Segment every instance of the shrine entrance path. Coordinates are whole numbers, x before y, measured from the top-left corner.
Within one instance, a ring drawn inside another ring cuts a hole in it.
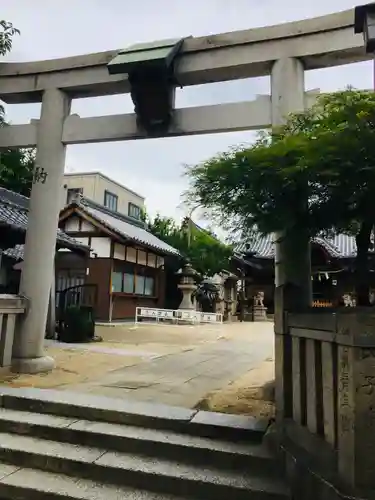
[[[210,393],[225,387],[247,374],[246,378],[247,384],[252,384],[252,373],[254,369],[254,384],[259,384],[259,368],[266,359],[274,359],[273,322],[261,322],[259,323],[229,323],[221,325],[165,327],[148,325],[136,327],[129,325],[107,326],[97,327],[97,333],[105,339],[102,343],[74,345],[48,343],[47,352],[54,356],[57,362],[57,369],[49,375],[20,376],[3,379],[3,383],[13,386],[27,386],[51,388],[166,404],[176,406],[193,407]],[[269,369],[266,378],[270,378]]]

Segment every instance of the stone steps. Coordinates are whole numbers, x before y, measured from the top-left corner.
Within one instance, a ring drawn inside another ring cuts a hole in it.
[[[86,446],[106,448],[114,451],[132,453],[154,457],[162,457],[168,459],[175,459],[185,463],[198,463],[204,465],[208,462],[216,467],[225,469],[229,467],[245,470],[251,469],[255,473],[277,475],[272,458],[264,446],[258,443],[234,443],[169,431],[108,423],[73,419],[30,412],[0,408],[0,436],[4,433],[11,433],[43,439]]]
[[[63,474],[57,474],[29,468],[24,468],[20,469],[16,467],[0,463],[0,494],[2,499],[33,500],[56,500],[61,499],[76,500],[184,500],[183,497],[179,497],[151,492],[144,490],[139,490],[111,485],[107,485],[100,482],[74,478]]]
[[[0,389],[1,398],[0,419],[0,498],[67,498],[113,499],[122,498],[151,500],[187,498],[225,500],[229,498],[267,500],[280,500],[289,498],[277,463],[260,442],[263,434],[251,420],[188,410],[154,405],[142,405],[104,398],[99,398],[54,391]]]
[[[152,404],[92,395],[62,391],[24,388],[16,389],[0,387],[1,407],[10,409],[54,415],[86,420],[92,420],[104,422],[178,431],[188,434],[205,437],[218,437],[232,441],[250,440],[254,442],[261,442],[268,425],[268,421],[262,421],[249,417],[222,414],[157,404]]]

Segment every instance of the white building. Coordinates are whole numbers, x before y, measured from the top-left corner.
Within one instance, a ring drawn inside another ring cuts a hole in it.
[[[64,176],[64,186],[66,193],[63,202],[63,207],[71,202],[76,195],[80,193],[85,197],[111,210],[136,219],[140,219],[141,212],[145,205],[145,200],[142,196],[99,172],[81,172],[79,173],[66,173]]]

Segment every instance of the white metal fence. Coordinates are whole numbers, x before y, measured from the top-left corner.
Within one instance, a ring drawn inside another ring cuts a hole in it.
[[[183,323],[196,324],[221,324],[223,321],[223,315],[218,313],[209,313],[192,310],[177,310],[153,308],[137,307],[136,309],[135,324],[142,323],[161,324],[159,323],[168,324],[179,324]]]

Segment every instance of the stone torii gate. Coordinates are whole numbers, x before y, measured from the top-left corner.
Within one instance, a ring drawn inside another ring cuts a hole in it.
[[[20,292],[30,299],[30,306],[15,337],[13,353],[13,371],[34,373],[53,369],[54,361],[45,355],[43,345],[50,289],[66,149],[66,145],[101,142],[263,129],[282,124],[289,113],[299,111],[312,104],[315,95],[304,92],[304,71],[371,59],[364,51],[362,36],[353,32],[354,11],[348,11],[298,22],[184,40],[164,41],[120,51],[112,51],[54,60],[22,63],[3,63],[0,67],[0,97],[6,104],[42,102],[41,117],[28,124],[4,126],[0,131],[0,147],[37,147],[36,165],[46,182],[38,182],[37,175],[32,190]],[[285,303],[284,284],[294,284],[298,292],[293,295],[295,303],[308,306],[311,302],[310,256],[308,236],[302,235],[292,241],[278,234],[276,260],[277,313],[276,318],[276,346],[277,372],[282,366],[281,340],[284,327],[281,314]],[[244,102],[179,109],[174,110],[174,90],[177,85],[185,86],[253,77],[271,75],[271,95]],[[71,99],[128,93],[132,94],[136,113],[84,118],[70,114]],[[282,395],[282,376],[276,393]],[[282,397],[278,402],[282,414]]]

